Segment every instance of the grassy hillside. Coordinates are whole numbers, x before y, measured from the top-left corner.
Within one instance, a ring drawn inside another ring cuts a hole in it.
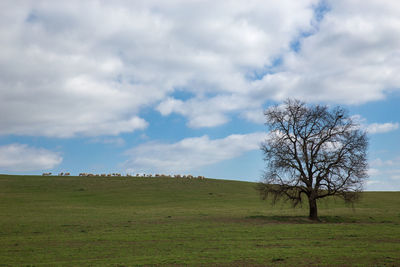
[[[108,266],[163,265],[175,266],[192,265],[232,266],[271,265],[303,266],[322,265],[398,266],[400,262],[400,192],[366,192],[354,208],[345,206],[340,200],[330,199],[319,203],[321,223],[313,223],[307,220],[307,207],[294,209],[283,203],[273,207],[267,202],[260,200],[252,183],[233,181],[211,180],[192,180],[169,178],[131,178],[11,176],[0,175],[0,266]]]

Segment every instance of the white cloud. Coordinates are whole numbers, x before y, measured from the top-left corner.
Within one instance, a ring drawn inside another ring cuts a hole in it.
[[[394,174],[396,175],[392,175],[391,178],[391,179],[400,180],[400,174]]]
[[[387,91],[400,89],[400,79],[396,71],[400,66],[400,54],[398,48],[400,44],[400,19],[398,15],[400,11],[400,4],[396,1],[389,0],[377,2],[373,0],[365,1],[355,1],[335,0],[333,1],[324,1],[329,5],[330,10],[319,24],[314,33],[300,40],[301,48],[298,52],[289,53],[284,56],[283,64],[280,71],[275,74],[266,76],[258,83],[262,88],[273,89],[281,89],[274,94],[274,98],[281,99],[288,96],[317,101],[321,100],[344,103],[361,103],[384,98]]]
[[[251,109],[247,110],[246,109],[243,113],[242,111],[242,117],[246,118],[247,120],[258,124],[262,124],[266,122],[265,116],[264,115],[264,111],[261,109]]]
[[[187,101],[182,101],[177,99],[169,98],[159,104],[157,110],[163,115],[168,115],[174,112],[180,114],[189,118],[188,126],[193,128],[206,127],[211,127],[220,125],[226,123],[229,119],[226,113],[232,113],[243,109],[245,113],[247,107],[251,106],[251,100],[244,95],[238,94],[232,94],[230,95],[221,95],[210,98],[193,98]]]
[[[395,179],[388,179],[379,177],[373,180],[372,181],[372,177],[369,181],[366,182],[366,190],[371,191],[399,191],[400,189],[400,181]]]
[[[383,124],[377,123],[373,123],[368,125],[367,128],[367,132],[371,134],[381,133],[385,133],[396,130],[399,128],[399,123],[393,123],[389,122],[391,123],[381,123]]]
[[[360,125],[360,127],[366,131],[370,134],[376,134],[385,133],[397,130],[399,128],[399,124],[398,122],[392,123],[394,122],[378,123],[372,123],[368,124],[366,119],[359,115],[354,115],[350,117],[353,121]]]
[[[380,174],[380,170],[375,168],[369,168],[368,171],[368,175],[371,176],[376,176]]]
[[[372,186],[373,185],[380,184],[380,182],[378,181],[373,180],[369,180],[366,182],[367,186]]]
[[[172,113],[178,113],[188,118],[188,127],[214,127],[228,122],[232,113],[253,122],[262,122],[257,112],[267,100],[279,100],[289,97],[296,97],[308,100],[324,100],[342,103],[360,103],[384,98],[387,92],[400,89],[400,79],[396,72],[400,66],[400,38],[400,7],[396,1],[346,1],[342,0],[324,1],[331,7],[322,21],[317,21],[314,12],[319,0],[281,1],[250,0],[245,2],[233,0],[217,1],[152,0],[134,1],[23,1],[16,4],[12,0],[0,2],[0,113],[1,135],[9,134],[62,137],[112,135],[144,129],[148,124],[139,114],[143,108],[154,107],[166,116]],[[190,92],[194,97],[187,100],[173,99],[173,92],[178,89]],[[299,52],[293,52],[290,46],[297,38],[300,45]],[[274,64],[281,58],[283,64]],[[248,79],[256,76],[262,80]]]
[[[2,1],[0,13],[0,114],[1,134],[36,135],[59,137],[111,135],[143,129],[148,125],[138,114],[142,108],[164,103],[175,88],[184,88],[195,95],[196,99],[186,104],[180,113],[189,118],[189,125],[193,127],[212,127],[229,121],[227,114],[233,110],[240,113],[242,109],[259,105],[263,101],[240,103],[234,103],[250,90],[249,82],[246,78],[247,73],[271,65],[276,56],[288,50],[293,36],[310,27],[310,20],[313,15],[312,5],[318,0],[289,1],[274,1],[250,0],[244,4],[237,1],[147,1],[70,1],[64,2],[42,1],[26,1],[22,2]],[[228,100],[233,94],[229,107],[219,108],[216,103],[195,111],[187,111],[194,105],[221,101],[208,99],[209,94]],[[170,112],[180,112],[174,109]]]
[[[26,171],[33,171],[51,169],[58,165],[62,162],[63,158],[58,153],[54,152],[41,148],[36,148],[23,144],[10,144],[8,145],[0,146],[0,170],[21,172]]]
[[[221,139],[211,139],[206,135],[201,137],[189,138],[184,139],[176,143],[170,144],[151,142],[140,145],[126,152],[130,159],[123,166],[131,172],[155,172],[178,173],[182,173],[197,169],[197,168],[237,157],[248,151],[259,149],[261,143],[265,137],[265,133],[257,132],[249,134],[234,134]]]
[[[368,173],[370,177],[367,183],[367,190],[383,190],[396,191],[400,190],[400,157],[395,157],[389,159],[383,160],[379,158],[370,161],[370,168]]]
[[[400,157],[396,157],[394,158],[383,160],[381,158],[377,158],[371,161],[370,164],[372,166],[376,168],[387,168],[385,169],[396,167],[396,166],[400,168]]]
[[[90,140],[91,143],[99,143],[109,145],[113,145],[119,147],[124,146],[126,142],[125,141],[123,138],[119,137],[105,137],[99,138],[101,137],[97,137],[95,138]]]
[[[393,1],[386,1],[382,4],[377,5],[375,1],[363,1],[361,5],[360,1],[324,1],[329,10],[321,21],[317,21],[315,17],[309,17],[309,26],[303,28],[304,36],[298,39],[300,49],[297,52],[283,49],[276,57],[282,56],[282,64],[266,70],[266,75],[260,80],[246,81],[241,94],[236,91],[231,92],[230,98],[225,96],[220,97],[230,104],[232,109],[223,109],[213,105],[214,98],[208,98],[198,102],[209,108],[205,111],[195,111],[198,113],[215,114],[221,119],[214,123],[210,123],[211,126],[222,124],[229,120],[226,115],[233,112],[240,113],[242,117],[254,122],[262,122],[262,116],[255,117],[249,110],[254,110],[261,107],[267,99],[282,100],[288,97],[295,97],[309,101],[324,101],[340,103],[362,103],[375,100],[384,99],[386,92],[400,89],[400,80],[396,71],[400,66],[400,54],[398,50],[400,39],[392,37],[400,35],[399,4]],[[189,120],[189,126],[195,127],[193,122],[196,117],[193,113],[193,100],[180,103],[180,109],[171,111],[187,116]],[[379,133],[395,129],[396,124],[389,124],[381,125],[375,124],[368,128],[373,133]],[[298,31],[297,35],[292,35],[292,41],[302,35]]]

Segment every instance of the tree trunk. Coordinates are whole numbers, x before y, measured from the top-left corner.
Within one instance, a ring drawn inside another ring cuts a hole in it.
[[[311,197],[309,197],[309,218],[310,220],[319,221],[318,217],[317,206],[317,202],[315,198]]]

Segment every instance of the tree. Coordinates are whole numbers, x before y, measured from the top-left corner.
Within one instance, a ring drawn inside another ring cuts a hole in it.
[[[367,176],[368,165],[367,160],[367,150],[368,142],[366,132],[361,129],[360,125],[351,118],[343,108],[337,107],[330,110],[327,106],[315,105],[307,105],[301,101],[288,99],[281,106],[277,105],[265,110],[266,124],[270,131],[266,140],[261,146],[266,164],[266,169],[263,182],[259,183],[257,187],[263,199],[272,196],[273,203],[282,198],[289,201],[295,206],[301,203],[303,198],[308,199],[309,209],[309,219],[318,221],[317,200],[329,196],[339,196],[349,203],[356,201],[362,189],[363,183]]]

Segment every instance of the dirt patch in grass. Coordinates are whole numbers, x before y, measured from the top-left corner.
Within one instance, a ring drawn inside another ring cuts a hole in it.
[[[251,221],[255,221],[260,222],[278,224],[276,223],[289,224],[302,224],[319,223],[319,222],[308,219],[308,217],[300,216],[274,216],[254,215],[256,216],[251,216],[245,217],[246,220]]]
[[[317,224],[322,222],[313,221],[308,219],[308,217],[300,216],[274,216],[254,215],[256,216],[236,217],[215,217],[209,218],[209,222],[210,221],[217,223],[237,224],[250,225],[255,225],[276,224]]]
[[[305,216],[277,216],[255,215],[253,216],[249,216],[245,217],[246,220],[260,223],[287,224],[320,224],[326,223],[333,224],[339,224],[346,223],[344,224],[361,223],[355,219],[350,217],[334,216],[320,216],[318,221],[314,221]],[[369,222],[372,223],[374,222]]]
[[[198,265],[201,266],[214,266],[229,267],[233,266],[237,267],[238,266],[243,266],[256,267],[267,266],[264,264],[257,263],[255,260],[247,259],[249,260],[236,260],[232,262],[228,263],[209,264],[203,265]]]

